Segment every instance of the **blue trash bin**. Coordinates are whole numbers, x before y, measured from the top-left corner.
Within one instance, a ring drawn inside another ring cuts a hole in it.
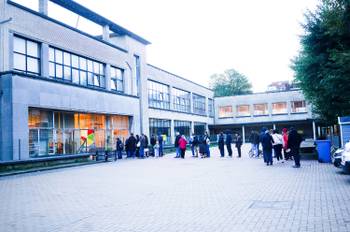
[[[318,161],[324,163],[331,163],[331,141],[329,140],[316,140],[316,147],[318,154]]]

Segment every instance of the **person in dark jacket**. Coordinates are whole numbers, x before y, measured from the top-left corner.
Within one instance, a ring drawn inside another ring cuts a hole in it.
[[[262,143],[264,160],[267,166],[269,165],[273,165],[272,153],[272,149],[273,139],[269,132],[269,130],[266,130],[264,135],[262,137]]]
[[[193,133],[190,139],[190,142],[192,154],[193,157],[198,157],[198,147],[199,143],[198,136]]]
[[[221,157],[224,157],[225,155],[225,151],[224,147],[225,145],[225,141],[223,132],[221,132],[218,139],[218,145],[220,152]]]
[[[175,140],[174,144],[176,151],[176,156],[173,158],[180,158],[181,151],[179,147],[179,141],[181,137],[180,133],[178,132],[177,131]]]
[[[261,129],[261,131],[259,135],[259,143],[263,144],[262,143],[262,141],[264,136],[267,129],[268,128],[264,127]],[[267,163],[266,157],[265,156],[263,152],[263,158],[265,163]],[[259,145],[258,148],[259,150]]]
[[[146,139],[144,134],[141,134],[140,138],[139,136],[139,144],[140,142],[139,149],[139,158],[143,159],[145,155],[145,149],[147,146]]]
[[[206,130],[204,137],[205,137],[206,147],[206,154],[209,159],[210,155],[210,137],[207,131]]]
[[[145,148],[144,146],[145,151],[144,149],[145,155],[147,158],[149,155],[149,148],[148,150],[149,146],[149,140],[147,136],[147,135],[144,134],[145,144]]]
[[[158,138],[156,139],[158,139],[159,147],[159,156],[162,157],[163,155],[163,136],[160,134],[158,134]]]
[[[236,133],[235,145],[237,149],[238,153],[238,158],[241,158],[241,147],[243,143],[241,135],[238,133]]]
[[[118,159],[122,159],[122,152],[124,148],[124,147],[123,143],[119,137],[117,139],[116,146],[116,150]]]
[[[252,145],[252,148],[251,148],[255,157],[258,157],[259,155],[259,151],[258,149],[260,141],[259,139],[259,135],[256,131],[252,131],[250,136],[249,139]]]
[[[206,158],[207,156],[206,152],[207,152],[206,146],[206,142],[205,137],[204,135],[200,135],[199,138],[199,152],[201,156],[201,158]]]
[[[136,158],[135,157],[136,145],[137,141],[132,132],[131,134],[127,141],[128,153],[128,157]]]
[[[226,135],[226,139],[225,143],[227,148],[229,158],[230,157],[232,157],[232,149],[231,145],[232,141],[232,137],[231,134],[227,133]]]
[[[157,140],[156,136],[153,134],[151,137],[150,142],[151,146],[150,153],[151,156],[154,156],[154,148],[156,144]]]
[[[295,165],[292,167],[296,168],[300,168],[300,156],[299,152],[301,141],[302,143],[302,138],[300,134],[294,129],[296,128],[291,127],[290,130],[288,137],[288,147],[290,150],[290,155],[294,157]]]
[[[136,141],[136,146],[135,155],[136,157],[140,157],[140,137],[137,133],[135,137]]]

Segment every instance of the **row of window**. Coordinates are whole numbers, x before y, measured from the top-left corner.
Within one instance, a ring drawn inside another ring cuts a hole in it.
[[[106,88],[105,77],[105,66],[103,63],[53,47],[49,47],[49,74],[50,78],[73,83],[85,86],[89,86],[102,88]],[[23,38],[22,37],[14,36],[13,57],[14,65],[14,69],[28,74],[37,75],[41,75],[41,57],[40,44],[34,41]],[[110,73],[111,81],[110,79],[111,90],[119,92],[124,92],[124,70],[116,67],[111,66]],[[138,60],[140,58],[136,57],[134,58]]]
[[[252,115],[255,116],[260,116],[269,115],[268,104],[266,103],[262,103],[264,104],[254,104],[253,107],[253,112],[251,112],[251,106],[249,105],[237,105],[236,108],[236,116],[239,117],[247,117]],[[271,112],[273,114],[286,114],[288,113],[287,102],[275,102],[277,103],[272,103]],[[306,104],[305,101],[292,101],[291,104],[291,113],[303,113],[307,112],[306,108]],[[233,117],[233,109],[231,105],[229,106],[221,106],[220,105],[218,114],[219,118],[222,118]]]
[[[172,104],[170,101],[170,86],[153,81],[149,80],[148,83],[148,96],[149,106],[154,108],[165,109],[170,110],[171,105],[173,110],[181,112],[191,113],[191,93],[180,89],[174,88],[171,90],[172,94]],[[195,94],[192,94],[193,109],[193,113],[197,114],[206,115],[206,97]],[[209,116],[214,116],[214,104],[213,99],[208,99],[208,110]]]
[[[165,119],[159,119],[151,118],[150,117],[149,122],[150,135],[163,136],[163,140],[168,144],[172,143],[171,142],[170,140],[171,136],[171,120]],[[189,121],[182,121],[174,120],[174,129],[175,133],[178,132],[182,135],[184,135],[188,138],[191,134],[191,122]],[[198,135],[202,135],[205,133],[206,129],[206,124],[204,123],[198,122],[194,122],[194,134]]]

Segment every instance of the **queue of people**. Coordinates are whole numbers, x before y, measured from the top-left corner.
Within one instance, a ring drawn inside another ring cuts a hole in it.
[[[268,130],[267,128],[263,127],[260,133],[252,131],[249,139],[252,145],[251,152],[252,150],[254,156],[259,157],[259,147],[261,143],[264,163],[268,166],[273,165],[273,158],[276,158],[278,162],[284,163],[284,160],[293,159],[296,164],[292,167],[299,168],[300,166],[300,156],[299,151],[302,138],[300,134],[292,127],[290,129],[284,128],[281,135],[277,130]],[[144,158],[149,156],[160,157],[164,155],[163,149],[164,143],[163,135],[152,135],[149,142],[148,137],[144,134],[134,136],[133,132],[131,135],[126,139],[125,144],[118,137],[116,143],[116,152],[118,159],[121,159],[123,150],[126,152],[127,158]],[[188,138],[176,131],[176,135],[174,145],[176,154],[174,158],[185,158],[187,145],[190,146],[192,157],[210,158],[210,137],[207,131],[202,135],[195,135],[194,133]],[[225,157],[225,147],[229,158],[233,156],[232,144],[234,144],[239,158],[243,157],[241,148],[243,144],[242,136],[236,132],[233,137],[228,131],[225,135],[222,131],[218,137],[218,146],[220,154],[220,157]]]

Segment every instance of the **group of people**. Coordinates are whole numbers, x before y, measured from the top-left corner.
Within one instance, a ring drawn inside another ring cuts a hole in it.
[[[300,156],[299,151],[302,140],[302,136],[298,133],[294,127],[291,127],[288,132],[288,129],[283,127],[282,134],[279,134],[277,130],[269,130],[264,127],[258,136],[257,132],[252,132],[251,136],[252,140],[252,148],[254,152],[259,152],[259,142],[262,145],[264,162],[268,165],[266,166],[273,165],[273,154],[272,156],[273,150],[277,161],[285,162],[282,160],[294,159],[295,163],[294,168],[300,168]],[[281,154],[283,150],[283,155]],[[258,141],[257,136],[259,139]]]
[[[152,135],[149,143],[148,137],[144,134],[134,136],[132,132],[129,137],[125,140],[125,145],[120,138],[117,138],[116,145],[116,150],[118,158],[119,159],[123,158],[122,157],[122,153],[125,148],[126,156],[128,158],[133,158],[137,157],[142,159],[143,158],[150,156],[159,157],[163,156],[163,136],[159,135],[158,136]]]
[[[175,141],[174,145],[176,150],[176,156],[173,158],[180,158],[184,159],[185,157],[186,150],[187,144],[189,144],[191,149],[192,155],[192,157],[198,157],[205,158],[209,158],[210,156],[210,138],[208,133],[206,132],[202,135],[196,135],[193,133],[188,140],[187,140],[185,136],[180,134],[178,131],[176,134]]]
[[[238,133],[235,134],[234,138],[232,138],[232,136],[230,133],[226,133],[226,135],[225,137],[223,132],[221,132],[218,138],[218,145],[220,153],[220,156],[223,157],[225,156],[225,144],[227,149],[228,155],[231,158],[233,153],[231,144],[234,143],[238,153],[238,158],[241,158],[241,148],[243,143],[242,136]]]

